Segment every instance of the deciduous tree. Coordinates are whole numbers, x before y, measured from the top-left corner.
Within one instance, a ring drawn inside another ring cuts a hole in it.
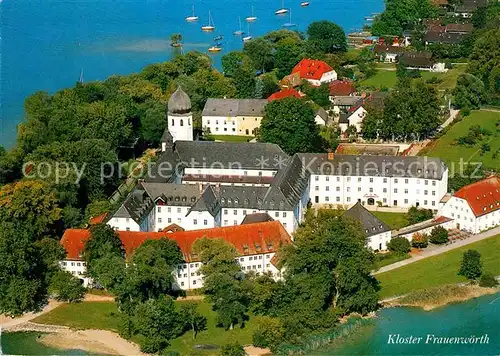
[[[314,22],[309,25],[307,30],[308,40],[318,51],[325,53],[346,52],[347,50],[347,43],[346,36],[342,28],[333,22],[324,20]]]
[[[464,252],[460,268],[458,274],[463,276],[470,280],[474,280],[481,276],[482,272],[482,264],[480,258],[481,256],[479,252],[475,250],[468,250]]]

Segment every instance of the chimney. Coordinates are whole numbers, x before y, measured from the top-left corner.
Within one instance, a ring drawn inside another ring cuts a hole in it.
[[[326,152],[328,152],[327,155],[327,159],[330,161],[334,159],[334,154],[332,150],[330,149]]]

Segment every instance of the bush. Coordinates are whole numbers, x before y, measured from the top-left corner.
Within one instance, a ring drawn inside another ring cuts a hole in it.
[[[407,216],[409,225],[417,224],[418,223],[427,220],[431,219],[433,216],[432,210],[428,209],[420,209],[416,207],[411,207],[408,211]]]
[[[242,346],[236,341],[237,342],[229,343],[225,344],[221,349],[220,355],[223,356],[245,356],[245,352]]]
[[[473,280],[481,276],[482,272],[482,267],[480,259],[480,253],[475,250],[467,250],[463,255],[460,269],[458,275],[464,276],[470,280]]]
[[[448,242],[448,231],[444,228],[441,226],[436,226],[431,232],[430,238],[430,242],[434,244],[443,244]]]
[[[284,333],[284,329],[280,319],[267,316],[262,316],[257,318],[257,328],[254,333],[252,342],[254,346],[264,348],[270,348],[272,352],[275,352],[276,348],[283,340]]]
[[[493,274],[489,272],[484,272],[481,276],[479,280],[479,286],[484,287],[496,287],[498,284],[498,282]]]
[[[387,245],[388,249],[391,251],[398,253],[406,253],[410,252],[411,248],[410,243],[405,237],[396,237],[391,240]]]
[[[427,234],[419,233],[415,233],[412,237],[411,246],[417,248],[424,248],[428,246],[428,236]]]

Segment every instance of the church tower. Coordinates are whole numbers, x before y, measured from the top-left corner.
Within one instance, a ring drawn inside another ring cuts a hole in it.
[[[189,96],[184,92],[180,86],[179,86],[175,92],[173,93],[168,102],[167,119],[167,126],[169,131],[173,138],[173,142],[178,140],[193,141],[193,119],[191,109],[191,102]]]

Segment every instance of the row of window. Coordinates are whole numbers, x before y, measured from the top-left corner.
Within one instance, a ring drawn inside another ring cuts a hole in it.
[[[171,121],[171,125],[172,127],[175,126],[175,121],[173,118]],[[182,119],[180,119],[180,126],[184,126],[184,120]],[[192,125],[191,124],[191,120],[189,118],[188,120],[188,126]]]
[[[369,187],[369,192],[371,193],[375,192],[373,187]],[[393,192],[397,194],[399,192],[398,188],[393,188]],[[407,194],[409,193],[409,189],[405,188],[403,193]],[[315,191],[319,191],[320,186],[315,186],[314,189]],[[346,187],[346,192],[351,192],[351,187]],[[326,185],[325,190],[326,191],[330,191],[330,187]],[[362,187],[358,187],[356,191],[361,192],[362,191]],[[424,190],[424,195],[428,195],[429,190]],[[336,192],[340,192],[340,188],[338,185],[336,188]],[[387,193],[387,188],[383,188],[383,193]],[[416,189],[416,194],[420,194],[420,189]],[[432,191],[432,196],[436,196],[436,191]]]
[[[323,176],[325,177],[325,181],[328,182],[330,181],[330,176]],[[341,177],[337,175],[336,179],[337,183],[341,181]],[[374,177],[369,177],[369,182],[372,183],[374,182]],[[425,179],[424,181],[424,185],[429,185],[429,180]],[[399,183],[399,179],[398,178],[394,178],[394,182],[395,184]],[[351,177],[346,177],[346,182],[351,182]],[[362,177],[357,177],[357,182],[362,182]],[[404,179],[404,184],[409,184],[409,179]],[[320,176],[316,175],[315,177],[315,181],[319,181]],[[383,178],[383,183],[387,183],[388,182],[388,178]],[[432,179],[432,186],[436,186],[436,181]],[[416,179],[416,184],[420,184],[420,179]]]
[[[335,197],[335,201],[332,199],[331,201],[329,196],[325,196],[324,199],[325,203],[334,202],[340,203],[341,202],[341,198],[339,196]],[[315,203],[320,203],[320,198],[319,196],[315,196],[315,200],[314,198]],[[351,203],[352,201],[351,197],[346,197],[346,201],[347,203]],[[387,198],[383,198],[382,201],[383,205],[387,204]],[[404,204],[406,205],[410,204],[408,199],[404,199]],[[435,207],[436,206],[436,202],[435,201],[431,201],[431,206]],[[428,204],[428,200],[424,200],[423,206],[427,206]],[[397,206],[397,200],[394,200],[393,203],[394,206]],[[361,199],[358,199],[358,202],[361,202]],[[287,224],[283,223],[284,227],[285,226]],[[372,204],[369,203],[369,205],[373,205],[374,203]],[[418,202],[417,205],[418,207]]]
[[[83,266],[84,267],[86,266],[86,262],[70,262],[70,266],[75,266],[75,263],[77,267]],[[63,266],[67,266],[68,265],[67,262],[63,261],[62,264]]]

